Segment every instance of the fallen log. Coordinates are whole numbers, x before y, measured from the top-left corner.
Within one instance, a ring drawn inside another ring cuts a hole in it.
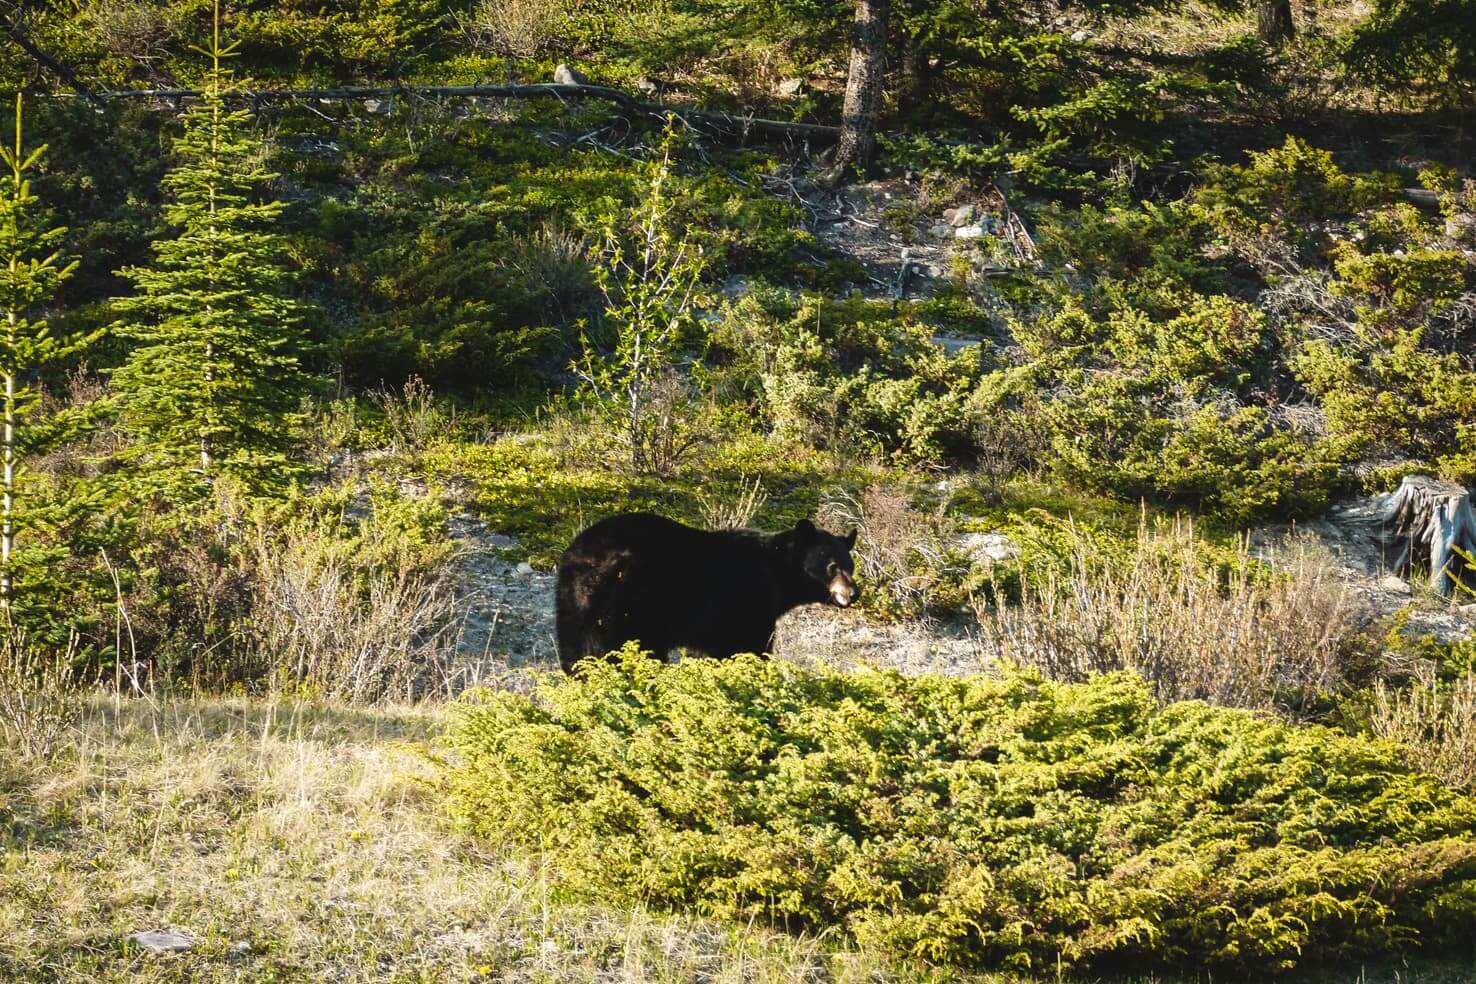
[[[838,138],[839,126],[781,121],[638,100],[619,89],[593,84],[530,83],[522,84],[435,86],[348,86],[319,88],[263,89],[242,88],[227,95],[228,99],[263,104],[300,100],[339,101],[415,96],[426,98],[447,98],[456,97],[590,99],[612,103],[634,116],[661,124],[670,116],[691,129],[722,136],[768,140],[804,140],[816,144],[831,144]],[[130,90],[103,90],[94,95],[101,100],[153,100],[172,103],[200,97],[200,89],[158,88]]]
[[[1427,572],[1430,587],[1443,596],[1451,595],[1457,583],[1476,590],[1476,567],[1466,559],[1476,556],[1476,515],[1472,509],[1469,490],[1458,484],[1438,481],[1424,476],[1408,476],[1386,502],[1380,514],[1380,543],[1386,568],[1407,580],[1414,574]]]

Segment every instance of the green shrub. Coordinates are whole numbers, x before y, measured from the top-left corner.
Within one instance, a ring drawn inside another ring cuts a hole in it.
[[[1307,514],[1323,507],[1337,476],[1337,463],[1325,449],[1254,404],[1256,380],[1263,375],[1274,346],[1263,316],[1249,305],[1226,296],[1188,294],[1181,314],[1163,318],[1114,300],[1100,317],[1093,314],[1078,300],[1070,297],[1059,308],[1013,326],[1016,336],[1032,361],[1026,366],[988,375],[976,398],[983,416],[1044,393],[1041,420],[1050,444],[1049,463],[1085,487],[1135,499],[1143,497],[1195,507],[1238,523],[1277,514]]]
[[[977,420],[967,397],[980,372],[977,358],[950,357],[932,341],[933,328],[912,315],[896,313],[892,305],[861,300],[832,301],[816,296],[797,297],[777,292],[757,291],[737,302],[713,333],[708,356],[733,385],[755,396],[773,435],[814,447],[846,446],[868,454],[894,457],[906,462],[943,463],[968,457]]]
[[[1476,910],[1476,802],[1405,768],[1393,746],[1194,703],[1158,706],[1141,680],[1120,673],[1069,686],[1018,675],[1003,680],[808,670],[753,658],[661,665],[630,650],[619,665],[594,663],[578,678],[547,681],[535,696],[501,693],[469,705],[452,736],[444,788],[452,815],[470,832],[544,852],[565,894],[841,933],[860,944],[947,964],[1027,967],[1185,965],[1276,971],[1304,962],[1467,941]]]

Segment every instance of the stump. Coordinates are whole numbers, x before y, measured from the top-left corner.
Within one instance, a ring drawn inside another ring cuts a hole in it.
[[[1476,556],[1476,515],[1472,509],[1469,490],[1460,485],[1420,476],[1408,476],[1389,498],[1380,514],[1380,541],[1386,568],[1409,581],[1415,571],[1428,571],[1429,585],[1442,596],[1450,596],[1457,582],[1476,589],[1476,568],[1466,558]]]

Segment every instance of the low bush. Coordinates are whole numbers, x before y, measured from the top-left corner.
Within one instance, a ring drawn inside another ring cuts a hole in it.
[[[460,631],[454,548],[446,533],[446,512],[434,496],[408,498],[386,480],[370,477],[274,500],[250,499],[225,482],[189,511],[148,507],[135,528],[117,544],[108,571],[117,576],[117,614],[94,632],[120,633],[123,646],[145,661],[134,670],[146,674],[149,686],[184,684],[207,689],[286,690],[340,700],[364,702],[419,698],[439,686]]]
[[[1406,768],[1394,746],[1193,702],[1160,706],[1144,682],[1121,672],[1080,684],[1051,683],[1027,674],[998,679],[820,671],[748,657],[664,666],[630,650],[619,664],[593,663],[579,677],[546,681],[535,695],[496,693],[466,707],[443,766],[448,809],[474,834],[543,851],[564,894],[838,933],[859,943],[941,963],[1042,968],[1183,966],[1273,970],[1319,960],[1465,942],[1476,913],[1476,801]]]

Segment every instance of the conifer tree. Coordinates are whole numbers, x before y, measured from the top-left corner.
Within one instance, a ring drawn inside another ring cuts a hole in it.
[[[16,94],[14,146],[0,146],[0,160],[8,170],[0,197],[0,308],[4,314],[3,334],[0,338],[0,383],[3,387],[3,434],[0,438],[0,605],[9,608],[12,597],[17,530],[24,516],[19,499],[23,475],[23,454],[44,445],[45,433],[31,433],[39,396],[35,382],[37,371],[80,350],[90,339],[82,336],[57,337],[37,311],[75,269],[77,263],[65,261],[58,245],[67,230],[47,227],[38,210],[38,200],[31,190],[29,176],[46,150],[45,144],[27,153],[23,148],[21,95]]]
[[[230,473],[256,489],[282,484],[292,472],[291,456],[304,420],[299,410],[307,381],[298,360],[304,308],[289,296],[290,277],[280,239],[270,231],[284,207],[281,202],[256,200],[260,187],[276,176],[264,166],[259,145],[250,132],[250,112],[226,105],[238,86],[223,65],[238,45],[221,45],[218,0],[211,47],[199,49],[211,62],[199,99],[183,114],[183,134],[174,144],[178,162],[163,180],[172,200],[165,207],[165,220],[180,231],[154,245],[152,265],[124,270],[139,293],[118,303],[127,320],[118,331],[139,344],[112,377],[123,429],[138,440],[132,453],[148,468],[174,475],[193,470],[208,479]]]

